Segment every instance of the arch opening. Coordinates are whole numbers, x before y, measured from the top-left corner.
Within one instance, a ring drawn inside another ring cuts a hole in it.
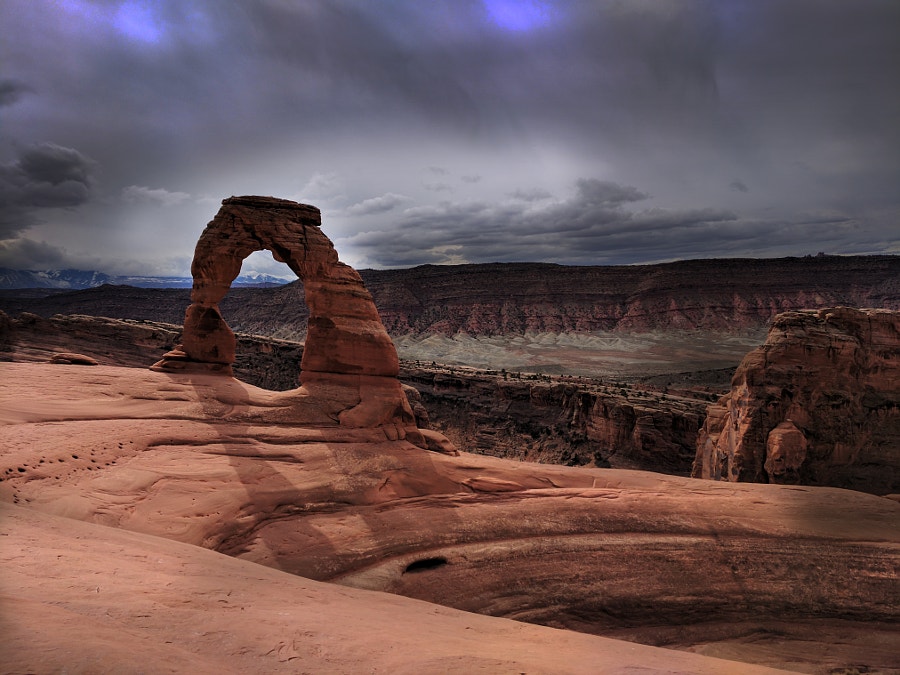
[[[381,322],[373,301],[357,272],[340,261],[331,241],[320,230],[321,216],[317,207],[269,197],[232,197],[223,201],[222,208],[201,235],[196,246],[192,266],[193,283],[190,305],[186,312],[181,354],[170,353],[157,365],[159,369],[198,369],[232,375],[237,340],[218,308],[247,257],[257,251],[268,250],[276,261],[284,263],[302,281],[304,298],[309,314],[300,381],[322,374],[396,377],[399,372],[399,363],[395,349]]]

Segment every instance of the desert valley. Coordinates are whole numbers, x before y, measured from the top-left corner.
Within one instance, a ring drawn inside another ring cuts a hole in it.
[[[654,266],[586,268],[533,264],[457,266],[357,272],[340,262],[314,208],[265,197],[228,198],[196,245],[193,291],[104,286],[81,291],[11,290],[0,292],[0,459],[3,672],[108,672],[889,673],[898,672],[900,518],[900,256],[877,256],[688,261]],[[300,277],[296,283],[269,289],[228,288],[248,253],[267,248]]]

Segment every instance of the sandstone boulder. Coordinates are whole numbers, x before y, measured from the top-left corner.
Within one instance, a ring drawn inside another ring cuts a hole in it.
[[[850,488],[883,495],[900,490],[900,312],[840,307],[815,311],[787,312],[776,317],[764,345],[748,354],[735,372],[731,392],[709,408],[707,419],[699,435],[693,473],[695,477],[737,481],[808,484]]]
[[[49,362],[57,364],[78,365],[87,365],[94,366],[99,365],[98,361],[91,357],[82,354],[70,352],[62,352],[54,355]]]

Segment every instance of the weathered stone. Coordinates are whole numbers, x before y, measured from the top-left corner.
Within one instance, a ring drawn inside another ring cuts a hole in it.
[[[300,389],[283,398],[299,409],[297,419],[309,424],[318,413],[322,422],[357,428],[380,427],[389,438],[407,438],[425,447],[425,441],[415,428],[415,418],[397,377],[400,368],[396,350],[383,326],[377,310],[357,271],[341,262],[330,240],[320,229],[320,212],[316,207],[270,197],[229,197],[198,239],[192,264],[193,285],[190,305],[186,311],[182,343],[151,368],[163,372],[212,373],[231,375],[237,340],[221,314],[219,304],[240,272],[242,260],[255,251],[269,250],[275,259],[285,263],[303,282],[309,314],[307,336],[300,369]]]
[[[799,472],[807,455],[808,442],[802,431],[797,428],[791,420],[780,423],[768,434],[764,467],[771,483],[794,483],[799,482]]]
[[[68,352],[55,354],[48,362],[56,364],[79,365],[85,365],[94,366],[99,365],[98,361],[86,355]]]
[[[731,392],[709,408],[706,422],[699,435],[693,473],[695,477],[747,482],[782,482],[850,488],[880,494],[900,491],[900,312],[840,307],[815,311],[789,312],[776,316],[765,344],[748,354],[735,372]]]

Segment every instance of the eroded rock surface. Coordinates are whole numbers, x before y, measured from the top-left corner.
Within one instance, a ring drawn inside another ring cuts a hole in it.
[[[330,239],[320,230],[320,211],[314,207],[271,197],[244,196],[225,199],[220,210],[198,239],[192,264],[193,286],[190,305],[186,311],[182,344],[152,367],[163,372],[204,372],[231,375],[237,340],[221,314],[219,304],[240,272],[242,261],[254,251],[269,250],[277,261],[286,263],[303,282],[309,318],[300,376],[301,387],[293,398],[297,408],[296,422],[307,424],[338,423],[352,428],[384,428],[390,438],[409,436],[424,448],[428,445],[415,428],[414,416],[397,378],[399,367],[396,351],[357,272],[340,261]],[[326,418],[315,418],[316,412],[325,412]],[[328,400],[334,405],[319,405]]]
[[[697,433],[703,422],[707,401],[611,383],[603,384],[583,378],[534,378],[482,373],[463,368],[415,366],[405,363],[401,376],[418,390],[432,424],[461,448],[488,455],[548,463],[649,470],[686,476],[690,474],[696,446]]]
[[[88,356],[100,364],[143,368],[174,349],[181,341],[182,329],[180,325],[142,320],[117,319],[80,315],[56,315],[46,318],[28,312],[11,319],[0,312],[0,361],[33,362],[43,363],[54,360],[61,353],[74,352]],[[303,345],[296,342],[236,332],[237,354],[232,369],[238,379],[261,388],[280,391],[297,388]]]
[[[699,436],[693,476],[732,481],[805,484],[843,487],[881,494],[900,492],[900,312],[843,308],[784,313],[775,318],[765,344],[747,355],[734,375],[731,392],[709,408],[707,419]]]
[[[369,429],[296,424],[295,392],[271,393],[216,374],[175,374],[102,366],[1,363],[0,372],[0,499],[33,510],[192,544],[311,579],[401,594],[474,612],[781,666],[799,665],[814,673],[865,665],[871,670],[900,666],[891,647],[900,605],[897,582],[900,504],[877,496],[827,488],[723,483],[634,471],[540,465],[462,453],[456,457],[426,452],[404,440],[374,442]],[[134,596],[87,564],[50,588],[91,596],[90,617],[126,617],[132,633],[149,623],[119,609],[134,601],[169,603],[168,579]],[[35,560],[4,544],[2,584],[12,570],[34,588]],[[218,593],[205,598],[192,595],[190,608],[239,602],[253,612],[249,595]],[[198,623],[198,644],[219,644],[213,632],[227,629],[227,617],[215,612],[215,626]],[[56,549],[40,554],[53,574],[62,574],[69,551]],[[314,636],[278,634],[291,650],[319,644]],[[250,636],[252,655],[265,635],[242,621],[234,633]],[[116,557],[101,546],[98,558],[123,574]],[[406,629],[386,624],[384,639]],[[733,664],[718,672],[751,672]],[[437,632],[426,643],[449,639]],[[210,579],[204,568],[192,579]],[[56,622],[61,605],[49,607]],[[175,576],[187,573],[172,562]],[[146,573],[147,563],[130,574]]]

